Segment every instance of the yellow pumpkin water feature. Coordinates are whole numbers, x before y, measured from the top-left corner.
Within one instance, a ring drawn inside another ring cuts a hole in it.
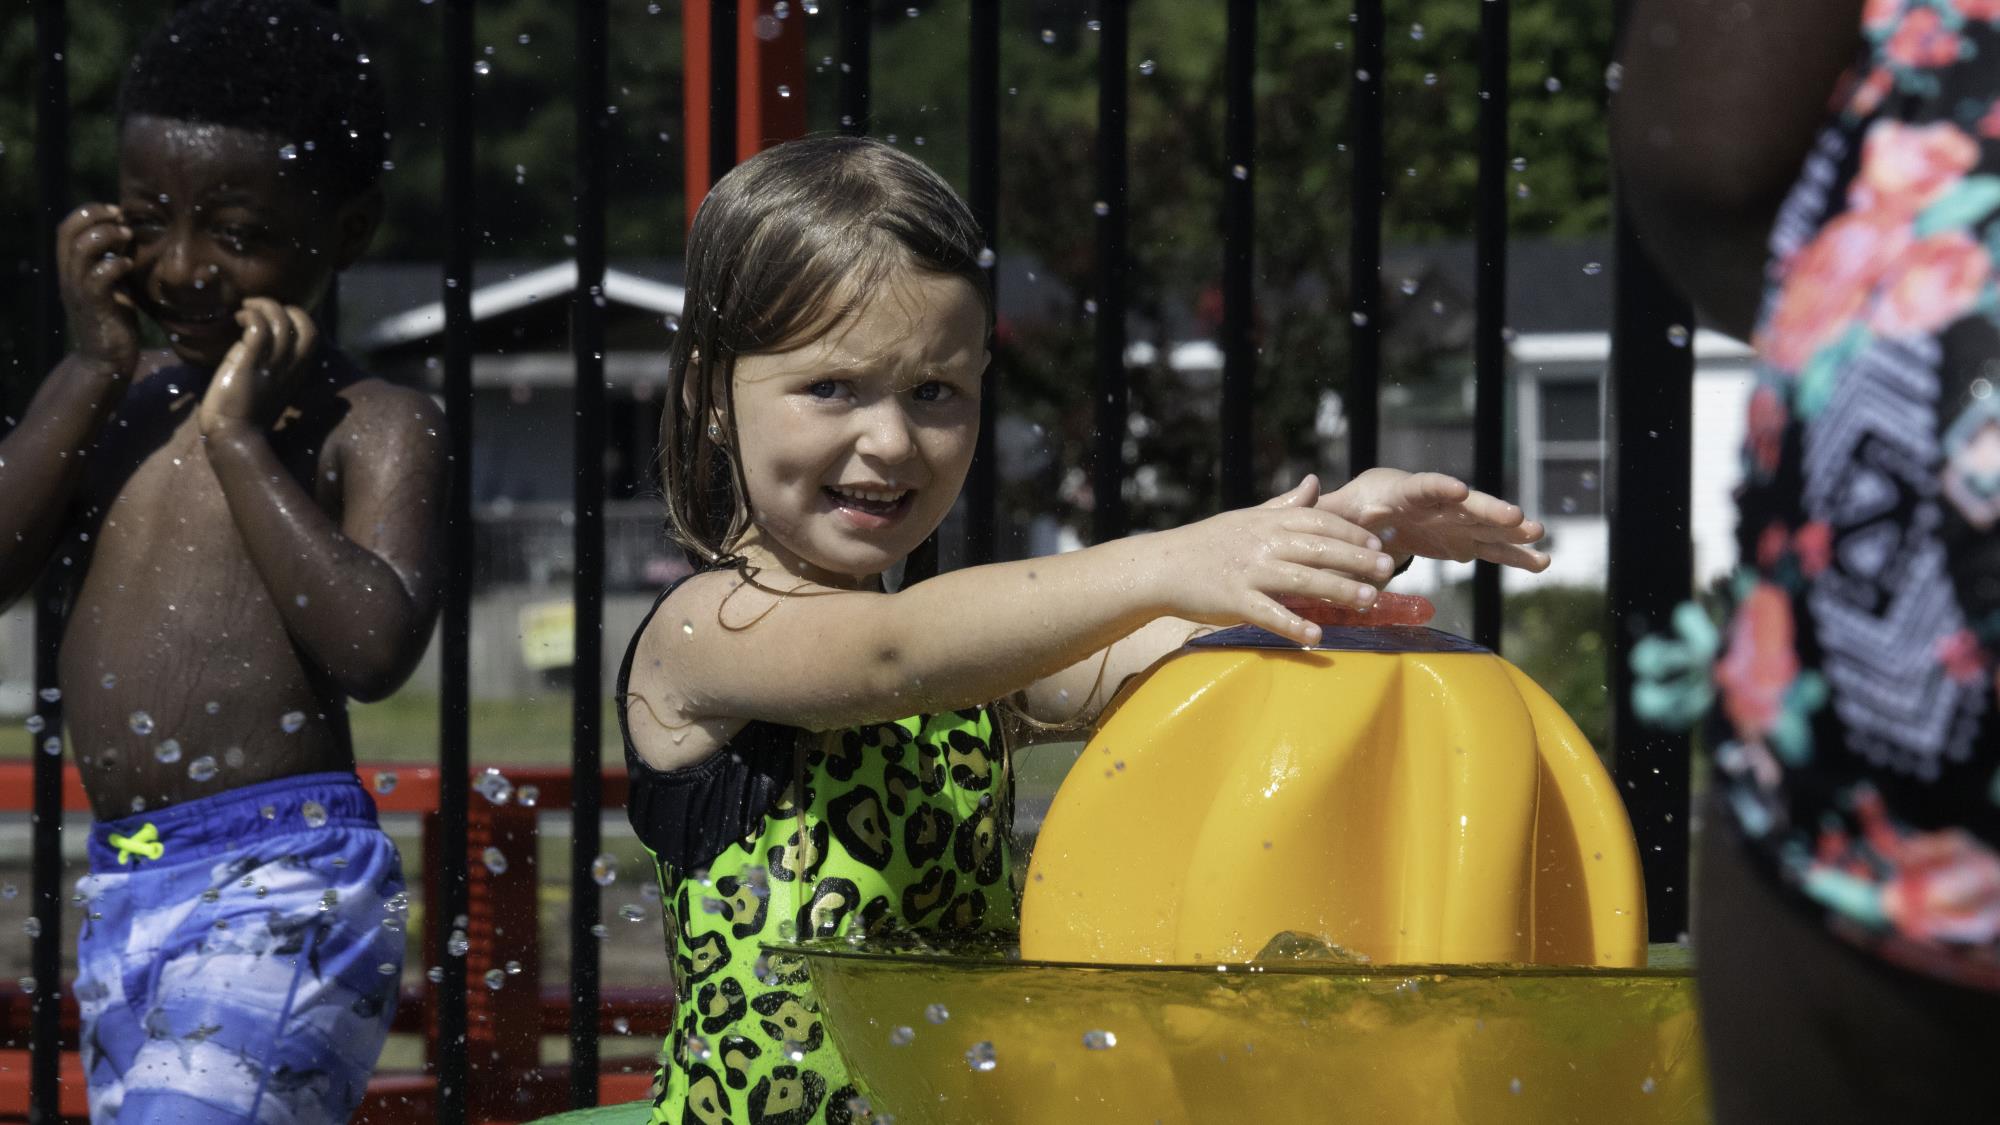
[[[1691,978],[1685,965],[1648,967],[1637,847],[1610,779],[1574,725],[1542,691],[1499,656],[1430,629],[1329,628],[1325,645],[1306,651],[1256,630],[1225,630],[1172,655],[1125,687],[1062,786],[1035,842],[1023,903],[1020,953],[974,942],[904,949],[847,938],[771,947],[771,955],[802,957],[833,1041],[875,1108],[908,1125],[1012,1125],[1033,1122],[1331,1122],[1394,1125],[1699,1125],[1709,1118]],[[1290,931],[1287,943],[1307,957],[1273,956],[1266,943]]]
[[[1310,651],[1251,628],[1226,630],[1197,641],[1136,678],[1121,692],[1062,787],[1040,830],[1022,908],[1021,954],[1027,959],[1128,963],[1244,962],[1282,931],[1309,934],[1375,963],[1643,966],[1647,950],[1643,890],[1634,836],[1611,779],[1573,722],[1539,686],[1494,653],[1437,630],[1411,626],[1335,627]]]

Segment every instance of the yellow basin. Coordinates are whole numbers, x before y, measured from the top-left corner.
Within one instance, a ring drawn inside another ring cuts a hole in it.
[[[837,943],[788,947],[804,956],[834,1043],[878,1110],[892,1113],[901,1125],[1078,1122],[1378,1122],[1402,1125],[1698,1124],[1709,1120],[1690,976],[1685,970],[1502,969],[1378,969],[1354,965],[1287,963],[1265,966],[1083,966],[1007,960],[1001,957],[858,952]],[[943,1022],[927,1017],[940,1004]]]
[[[1305,651],[1256,629],[1226,630],[1181,649],[1126,685],[1066,779],[1039,831],[1020,916],[1023,956],[1062,961],[1189,963],[1248,960],[1280,931],[1307,933],[1383,964],[1529,963],[1633,967],[1645,964],[1644,898],[1636,844],[1611,779],[1573,722],[1539,687],[1498,655],[1435,629],[1327,628],[1324,646]]]

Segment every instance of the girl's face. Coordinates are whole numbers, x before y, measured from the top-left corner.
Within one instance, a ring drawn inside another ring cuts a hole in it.
[[[740,356],[735,365],[733,440],[747,485],[754,528],[740,550],[814,582],[843,587],[861,587],[909,554],[942,520],[957,497],[973,455],[978,430],[980,381],[987,362],[984,308],[971,285],[957,277],[907,268],[818,339],[786,352]]]

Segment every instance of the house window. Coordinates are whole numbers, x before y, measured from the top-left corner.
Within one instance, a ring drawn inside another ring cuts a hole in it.
[[[1594,373],[1586,377],[1550,375],[1526,379],[1524,388],[1531,399],[1524,414],[1534,422],[1523,451],[1528,460],[1524,501],[1532,514],[1545,519],[1601,516],[1603,512],[1604,419],[1601,380]]]

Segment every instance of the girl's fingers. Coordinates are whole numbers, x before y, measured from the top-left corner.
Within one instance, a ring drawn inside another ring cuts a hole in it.
[[[1393,572],[1393,561],[1387,554],[1364,545],[1315,537],[1303,537],[1277,544],[1279,558],[1288,563],[1354,576],[1364,581],[1385,581]]]
[[[1411,475],[1402,482],[1405,493],[1419,503],[1429,506],[1442,506],[1466,500],[1473,492],[1463,481],[1449,475],[1435,472],[1424,472]]]
[[[1251,605],[1245,616],[1246,623],[1255,625],[1303,645],[1318,644],[1322,635],[1319,627],[1267,597],[1259,597]]]
[[[1265,508],[1279,508],[1312,507],[1319,500],[1319,482],[1316,475],[1310,473],[1292,488],[1259,506]]]
[[[1372,584],[1335,571],[1289,563],[1278,563],[1271,576],[1271,581],[1259,584],[1263,594],[1302,595],[1340,604],[1362,607],[1372,604],[1378,589]]]
[[[1546,553],[1519,546],[1507,544],[1490,544],[1481,547],[1476,554],[1480,560],[1537,573],[1543,571],[1550,565],[1551,557]]]
[[[1375,550],[1382,546],[1379,538],[1366,529],[1343,518],[1317,509],[1290,509],[1278,525],[1281,530],[1336,540]]]

